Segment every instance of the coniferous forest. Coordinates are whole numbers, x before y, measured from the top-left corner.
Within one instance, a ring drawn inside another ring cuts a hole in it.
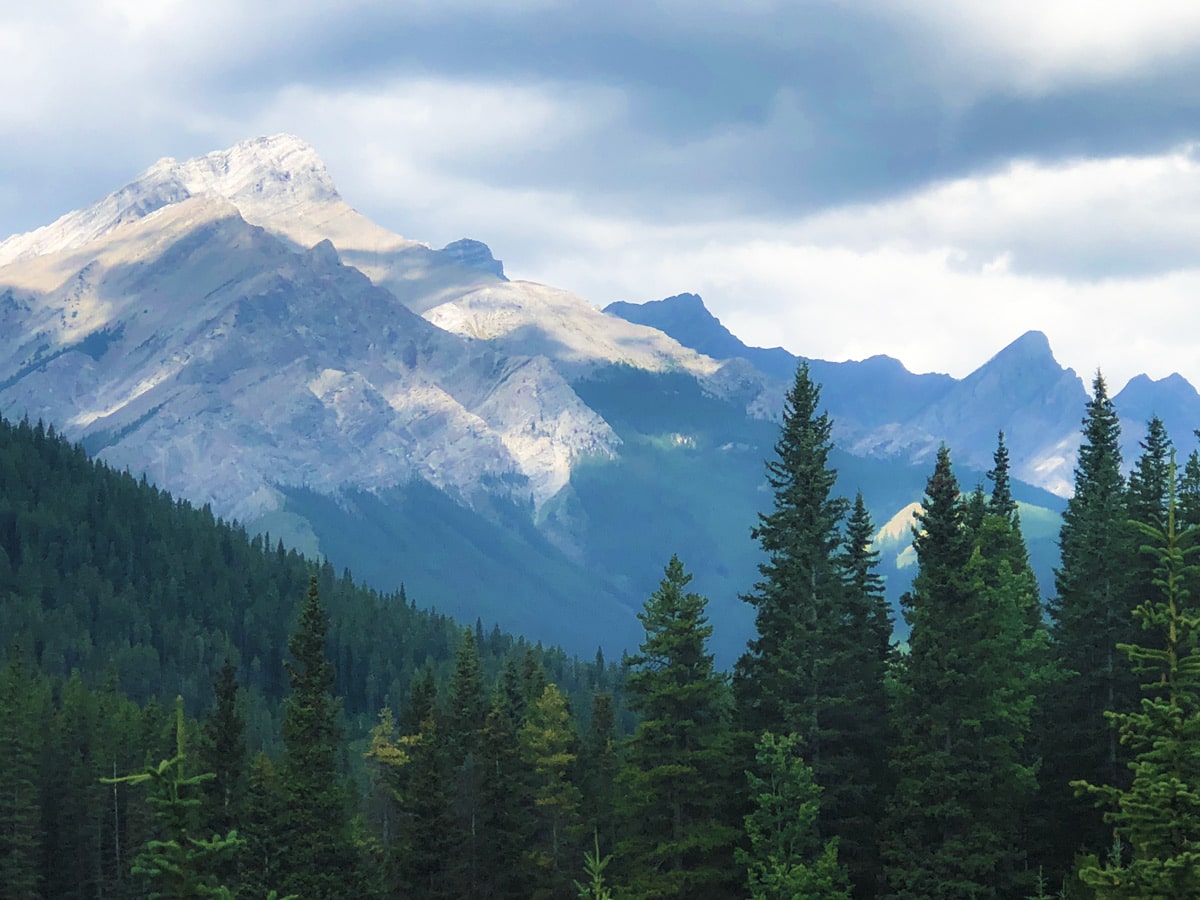
[[[896,647],[865,500],[835,496],[830,421],[804,363],[786,397],[780,434],[765,474],[773,501],[750,530],[766,561],[742,598],[754,611],[756,632],[730,674],[714,667],[705,598],[690,590],[686,560],[665,559],[661,583],[639,614],[645,638],[630,656],[584,662],[477,623],[464,628],[398,592],[384,595],[309,559],[97,462],[42,424],[0,422],[0,886],[4,898],[764,898],[1192,898],[1200,896],[1200,627],[1193,551],[1200,528],[1200,456],[1177,461],[1163,423],[1151,419],[1132,469],[1120,459],[1120,424],[1100,375],[1084,414],[1075,489],[1064,516],[1054,597],[1041,598],[1028,559],[1001,433],[987,485],[960,485],[949,447],[939,450],[913,530],[918,572],[901,605],[910,638]]]

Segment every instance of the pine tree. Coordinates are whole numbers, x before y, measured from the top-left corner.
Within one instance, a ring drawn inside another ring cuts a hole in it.
[[[4,885],[4,896],[10,900],[31,900],[39,895],[39,859],[42,849],[38,761],[43,750],[41,724],[48,711],[45,697],[40,685],[26,672],[17,656],[0,671],[0,885]]]
[[[627,747],[625,763],[618,778],[621,788],[621,839],[616,856],[629,875],[624,880],[633,897],[688,898],[719,896],[733,888],[732,846],[738,831],[722,820],[727,811],[731,764],[729,745],[728,691],[706,647],[712,630],[705,615],[706,599],[685,589],[691,579],[676,556],[671,558],[659,588],[648,600],[639,617],[646,631],[639,653],[631,658],[627,687],[631,706],[642,718]]]
[[[264,753],[259,752],[253,758],[248,773],[245,803],[242,814],[243,828],[239,835],[246,841],[237,854],[238,868],[239,896],[264,897],[282,883],[288,863],[287,842],[290,830],[286,798],[274,765]]]
[[[189,776],[186,770],[188,755],[182,696],[176,700],[176,751],[174,756],[138,774],[100,780],[104,783],[149,784],[148,802],[154,807],[161,837],[149,841],[134,860],[132,871],[146,880],[149,900],[184,900],[188,898],[208,898],[229,897],[228,888],[219,884],[216,875],[219,857],[233,852],[242,842],[234,830],[222,837],[215,834],[208,840],[196,837],[197,812],[200,806],[203,783],[215,777],[212,772]]]
[[[245,788],[247,751],[245,737],[245,723],[237,707],[238,680],[236,666],[227,658],[214,682],[215,706],[204,724],[205,741],[199,755],[202,768],[214,774],[215,778],[205,783],[205,802],[201,813],[205,829],[220,833],[239,827]]]
[[[428,678],[418,677],[413,684],[408,706],[410,716],[420,716],[406,725],[406,738],[403,745],[408,757],[399,789],[401,818],[397,828],[398,845],[396,855],[400,863],[400,874],[405,893],[433,900],[456,900],[462,896],[453,883],[450,872],[458,844],[452,797],[453,780],[448,744],[442,734],[441,716],[437,706],[437,689],[430,670],[425,670]]]
[[[317,576],[312,576],[296,629],[287,643],[293,660],[287,667],[292,692],[284,704],[283,736],[285,749],[281,772],[289,819],[288,872],[283,888],[308,900],[344,897],[356,864],[343,790],[339,776],[340,704],[333,695],[334,671],[326,655],[327,619],[319,596]]]
[[[531,775],[535,831],[527,851],[538,883],[529,885],[528,896],[535,898],[551,898],[565,896],[570,886],[569,872],[577,855],[582,827],[580,808],[582,793],[570,777],[576,760],[578,741],[565,700],[555,685],[549,684],[531,708],[527,720],[520,728],[518,738],[523,760]]]
[[[1012,572],[1008,559],[987,559],[969,528],[947,448],[941,447],[913,537],[919,565],[911,592],[901,600],[911,629],[908,654],[899,670],[896,701],[898,738],[890,760],[897,785],[888,816],[885,855],[889,896],[902,898],[1008,897],[1025,886],[1022,816],[1037,783],[1023,750],[1037,683],[1036,644],[1028,637],[1028,582]],[[983,527],[1003,519],[984,514]]]
[[[1045,759],[1041,782],[1049,829],[1041,842],[1047,849],[1047,866],[1056,876],[1070,869],[1073,854],[1085,849],[1098,853],[1106,851],[1109,841],[1100,813],[1084,800],[1075,798],[1068,784],[1074,780],[1117,785],[1126,782],[1125,758],[1114,732],[1106,726],[1105,711],[1130,711],[1137,698],[1136,680],[1119,659],[1118,643],[1128,643],[1134,638],[1128,577],[1132,555],[1125,486],[1121,473],[1120,424],[1102,376],[1098,372],[1083,422],[1083,435],[1075,476],[1075,492],[1067,505],[1060,534],[1061,565],[1055,574],[1056,597],[1050,601],[1052,651],[1064,677],[1048,693],[1039,728]]]
[[[859,896],[872,896],[879,873],[876,826],[878,808],[887,790],[887,770],[881,763],[888,738],[885,686],[892,623],[870,548],[873,529],[860,494],[843,538],[838,527],[849,506],[844,499],[832,496],[837,473],[829,466],[831,421],[820,409],[820,387],[811,380],[807,364],[801,363],[785,402],[780,438],[767,468],[767,480],[774,493],[773,510],[761,516],[753,534],[768,557],[760,567],[761,580],[744,599],[756,608],[756,635],[735,667],[734,685],[741,724],[752,737],[765,730],[797,734],[803,740],[805,757],[825,791],[818,828],[822,835],[841,838]]]
[[[742,723],[752,734],[768,729],[798,733],[805,739],[808,758],[820,758],[820,715],[827,698],[827,686],[821,678],[826,624],[837,618],[841,581],[834,561],[839,541],[838,525],[847,507],[844,499],[831,497],[837,473],[829,467],[831,422],[827,414],[819,412],[820,387],[811,380],[807,363],[801,362],[785,399],[780,437],[775,446],[775,458],[766,462],[767,481],[774,493],[773,511],[761,515],[752,534],[768,557],[759,567],[762,580],[743,599],[755,607],[756,637],[749,641],[747,652],[736,663],[734,684]]]
[[[517,682],[506,679],[508,689],[503,685],[496,690],[481,732],[478,752],[480,777],[479,804],[479,855],[483,897],[525,898],[533,895],[536,871],[528,856],[536,828],[531,773],[522,756],[522,749],[518,739],[518,729],[523,726],[515,711],[525,705],[522,697],[512,691]]]
[[[1172,443],[1160,418],[1154,416],[1148,421],[1146,436],[1140,443],[1142,451],[1128,478],[1126,509],[1132,531],[1129,541],[1131,550],[1142,542],[1132,523],[1157,523],[1165,521],[1169,495],[1175,487],[1171,476],[1173,452]],[[1131,608],[1137,603],[1161,597],[1162,588],[1157,585],[1156,561],[1148,554],[1134,553],[1127,563],[1128,593],[1127,605]]]
[[[747,771],[753,809],[744,819],[750,849],[738,851],[738,861],[747,868],[750,897],[754,900],[850,900],[850,887],[845,867],[838,863],[838,838],[821,843],[816,828],[821,788],[813,781],[811,768],[804,763],[796,735],[777,736],[765,731],[756,744],[757,767],[763,776]]]
[[[456,657],[455,670],[451,678],[444,736],[449,761],[454,771],[454,805],[457,821],[453,834],[457,840],[456,849],[450,861],[453,882],[462,896],[473,896],[479,894],[485,875],[480,863],[480,802],[482,774],[478,754],[480,739],[487,712],[486,698],[476,636],[472,629],[464,629]]]
[[[882,579],[877,570],[879,555],[872,547],[874,528],[860,491],[857,495],[847,523],[843,552],[839,559],[843,580],[842,612],[847,626],[838,645],[831,647],[826,664],[837,673],[837,694],[831,698],[822,763],[827,773],[818,821],[822,835],[839,837],[839,850],[859,897],[872,897],[876,893],[881,872],[879,849],[879,810],[885,805],[892,786],[886,760],[894,738],[886,682],[890,669],[893,622]]]
[[[581,753],[583,809],[588,822],[601,847],[609,849],[613,846],[617,831],[615,812],[615,780],[619,769],[613,700],[611,692],[594,693],[590,725]]]
[[[1075,781],[1075,788],[1090,794],[1111,811],[1106,817],[1120,843],[1130,849],[1128,860],[1118,854],[1107,864],[1082,867],[1079,877],[1096,891],[1096,898],[1192,898],[1200,896],[1200,616],[1189,601],[1197,573],[1193,559],[1200,530],[1195,525],[1182,533],[1177,529],[1174,462],[1168,463],[1168,495],[1165,516],[1154,523],[1137,523],[1157,562],[1157,591],[1138,605],[1132,614],[1152,636],[1152,644],[1120,644],[1120,650],[1130,659],[1134,672],[1147,679],[1138,711],[1109,714],[1132,758],[1128,766],[1134,775],[1128,788]]]

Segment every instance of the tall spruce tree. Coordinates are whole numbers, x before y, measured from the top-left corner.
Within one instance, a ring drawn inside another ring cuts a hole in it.
[[[289,820],[287,871],[284,890],[311,900],[345,897],[357,867],[339,768],[340,745],[339,703],[333,694],[334,670],[326,655],[327,620],[319,594],[317,576],[312,576],[296,628],[287,645],[293,660],[286,665],[292,690],[284,705],[283,736],[285,750],[280,771]]]
[[[1162,598],[1163,587],[1158,584],[1157,561],[1149,554],[1133,552],[1142,542],[1134,523],[1160,523],[1165,521],[1169,497],[1175,490],[1172,475],[1173,444],[1161,419],[1154,415],[1147,423],[1145,437],[1140,443],[1142,453],[1135,462],[1127,481],[1127,514],[1131,531],[1129,542],[1131,553],[1128,563],[1128,605],[1132,608],[1139,603]]]
[[[875,568],[877,558],[870,551],[872,528],[865,504],[859,495],[844,539],[839,526],[849,506],[843,498],[832,496],[837,473],[829,466],[831,421],[820,409],[820,387],[812,381],[807,364],[801,363],[786,398],[776,457],[766,463],[767,479],[774,493],[772,511],[761,515],[753,534],[767,555],[754,590],[742,598],[755,607],[757,634],[736,664],[734,685],[741,723],[753,738],[765,730],[798,735],[823,795],[818,828],[823,837],[839,837],[859,896],[872,896],[879,874],[876,827],[877,811],[886,791],[887,771],[881,762],[888,739],[885,685],[892,622]]]
[[[1173,461],[1168,466],[1168,499],[1165,517],[1154,523],[1140,522],[1137,527],[1157,561],[1158,591],[1135,607],[1134,616],[1151,636],[1151,644],[1120,644],[1136,674],[1147,679],[1138,711],[1109,714],[1132,758],[1129,765],[1133,778],[1127,789],[1112,785],[1095,786],[1079,780],[1074,785],[1112,809],[1106,818],[1130,855],[1084,866],[1079,875],[1100,900],[1146,898],[1178,900],[1200,896],[1200,617],[1190,600],[1198,572],[1193,562],[1200,529],[1194,526],[1180,533],[1176,521]]]
[[[631,657],[627,688],[630,705],[642,718],[626,748],[625,763],[619,775],[621,838],[616,856],[626,875],[621,879],[633,898],[705,898],[735,895],[739,879],[733,865],[733,846],[739,830],[726,823],[733,766],[729,746],[729,697],[724,680],[716,671],[706,645],[712,631],[706,616],[707,599],[686,589],[691,578],[677,557],[671,557],[662,582],[639,615],[646,632],[638,654]]]
[[[800,742],[795,735],[778,736],[764,731],[756,745],[757,768],[764,774],[746,773],[754,809],[744,817],[749,849],[738,849],[738,860],[746,867],[751,900],[849,900],[851,895],[845,867],[838,863],[837,837],[821,843],[816,828],[821,791],[800,754]]]
[[[578,739],[564,698],[554,684],[548,684],[530,708],[528,718],[517,733],[521,754],[530,776],[534,809],[534,831],[526,852],[533,865],[534,881],[526,887],[526,895],[537,900],[568,896],[581,845],[582,821],[580,806],[582,795],[571,776],[577,757]]]
[[[752,534],[767,555],[759,567],[761,579],[743,599],[755,608],[756,634],[735,666],[734,685],[742,724],[753,734],[766,730],[799,734],[805,743],[806,753],[820,776],[821,714],[830,697],[825,666],[827,628],[840,616],[841,582],[835,560],[840,540],[839,524],[847,508],[846,500],[832,496],[837,472],[829,467],[831,420],[820,408],[820,386],[811,380],[807,362],[801,362],[785,399],[780,437],[775,446],[775,458],[766,462],[766,477],[774,495],[772,511],[761,514]]]
[[[1028,582],[1014,573],[1007,559],[987,559],[966,523],[966,512],[946,447],[940,448],[913,539],[919,566],[911,592],[901,599],[910,630],[909,652],[899,668],[896,703],[898,737],[891,758],[896,787],[888,816],[885,855],[889,896],[904,898],[1013,897],[1025,887],[1022,817],[1037,782],[1023,750],[1034,698],[1034,644],[1028,636]],[[984,527],[993,527],[1001,517],[983,515]]]
[[[1117,644],[1130,642],[1135,635],[1129,593],[1129,575],[1132,556],[1125,484],[1121,473],[1120,424],[1102,375],[1097,372],[1083,422],[1083,434],[1075,475],[1075,489],[1064,513],[1060,536],[1061,564],[1055,573],[1056,596],[1049,603],[1052,651],[1063,677],[1048,693],[1038,729],[1045,756],[1041,780],[1047,832],[1040,843],[1047,849],[1046,866],[1056,877],[1070,869],[1074,855],[1083,849],[1102,854],[1110,844],[1110,833],[1090,801],[1075,797],[1069,782],[1081,779],[1093,783],[1119,785],[1126,783],[1125,755],[1105,718],[1105,711],[1128,712],[1137,700],[1137,682],[1121,660]]]

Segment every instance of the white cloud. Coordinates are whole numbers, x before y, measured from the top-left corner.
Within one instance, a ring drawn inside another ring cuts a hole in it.
[[[886,16],[900,29],[917,28],[933,38],[940,53],[929,58],[930,67],[956,69],[960,79],[950,89],[1006,87],[1019,93],[1038,94],[1063,86],[1107,81],[1171,61],[1200,48],[1200,6],[1191,0],[1007,0],[998,3],[993,0],[883,0],[874,7],[876,14]]]

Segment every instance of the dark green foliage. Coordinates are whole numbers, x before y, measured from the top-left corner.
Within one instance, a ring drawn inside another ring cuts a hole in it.
[[[886,873],[890,897],[907,898],[1016,897],[1025,884],[1022,818],[1037,783],[1023,749],[1039,675],[1035,669],[1038,646],[1028,629],[1029,580],[1014,572],[1008,558],[987,558],[970,529],[946,447],[940,449],[913,539],[920,568],[903,606],[911,628],[909,653],[900,666],[896,694],[897,741],[891,757],[896,786],[887,821]],[[1005,517],[984,514],[981,527],[1006,527]]]
[[[615,714],[612,693],[605,692],[594,694],[589,728],[581,750],[581,787],[583,794],[582,810],[601,848],[609,849],[613,847],[617,833],[615,780],[619,769]]]
[[[811,768],[803,762],[800,740],[794,735],[777,736],[765,731],[756,744],[756,767],[763,775],[747,772],[753,809],[744,819],[749,849],[737,851],[739,862],[747,868],[751,900],[849,900],[851,893],[846,868],[839,864],[836,837],[822,844],[817,829],[821,789],[813,780]]]
[[[802,362],[786,399],[780,437],[775,448],[776,458],[767,462],[767,481],[775,493],[772,511],[761,516],[753,533],[768,558],[759,568],[762,579],[744,599],[755,607],[757,635],[736,665],[734,686],[742,725],[752,736],[767,730],[798,735],[818,783],[825,789],[818,828],[823,835],[840,837],[860,896],[873,895],[879,872],[876,825],[889,780],[884,762],[889,735],[885,687],[892,623],[872,549],[873,528],[862,495],[858,493],[844,538],[838,528],[849,504],[832,495],[837,473],[829,467],[831,422],[819,409],[820,391]]]
[[[18,659],[14,659],[0,671],[0,883],[8,900],[29,900],[39,896],[40,868],[42,837],[39,758],[45,747],[45,719],[49,711],[49,700],[45,687],[28,672]]]
[[[1085,866],[1079,873],[1084,882],[1095,889],[1097,898],[1192,898],[1200,896],[1200,616],[1189,601],[1198,571],[1193,563],[1200,528],[1179,531],[1175,520],[1174,461],[1167,466],[1168,494],[1165,515],[1156,522],[1137,525],[1157,563],[1156,592],[1136,606],[1133,614],[1148,634],[1147,643],[1119,645],[1136,674],[1146,679],[1139,710],[1109,715],[1131,757],[1132,781],[1128,787],[1074,783],[1112,811],[1106,817],[1124,847],[1129,849],[1128,857],[1118,855],[1106,865]]]
[[[351,885],[356,862],[339,768],[340,705],[333,695],[334,673],[325,651],[328,626],[317,583],[313,576],[288,648],[293,659],[286,664],[292,691],[284,705],[283,736],[285,748],[280,773],[289,824],[288,857],[283,889],[312,900],[344,896]]]
[[[522,749],[518,741],[518,732],[524,725],[524,716],[516,713],[517,706],[503,684],[493,693],[493,701],[481,731],[478,751],[480,764],[479,856],[483,897],[530,897],[533,893],[535,870],[528,857],[536,826],[531,770],[522,757]]]
[[[706,598],[685,590],[690,579],[677,557],[671,558],[659,588],[648,600],[640,617],[647,633],[638,654],[630,659],[631,671],[627,679],[630,704],[642,717],[626,749],[624,765],[620,773],[620,837],[616,856],[625,875],[621,878],[632,897],[695,898],[727,896],[737,885],[731,859],[737,831],[721,819],[727,808],[732,762],[729,746],[729,695],[723,678],[715,672],[706,644],[711,631],[705,614]]]
[[[288,853],[289,825],[287,801],[280,778],[269,758],[260,752],[254,758],[249,770],[241,836],[245,842],[238,855],[238,870],[241,893],[250,897],[264,897],[283,881],[289,861]]]
[[[203,734],[205,740],[200,748],[199,757],[202,770],[213,773],[214,777],[204,785],[205,802],[202,811],[202,820],[206,829],[220,834],[240,827],[240,815],[244,801],[248,758],[245,737],[245,723],[237,707],[238,680],[236,667],[227,659],[214,682],[215,705],[204,723]]]
[[[188,752],[182,698],[178,698],[176,705],[174,755],[156,765],[147,766],[143,773],[101,780],[109,784],[147,785],[148,790],[147,803],[153,808],[158,835],[145,844],[133,861],[132,873],[144,879],[150,900],[184,900],[188,898],[216,898],[229,896],[228,886],[218,884],[217,871],[221,855],[230,856],[242,843],[235,831],[206,838],[197,835],[198,815],[204,782],[214,777],[212,773],[189,774],[187,770]]]
[[[329,654],[336,667],[335,691],[364,733],[382,706],[402,707],[414,675],[428,664],[439,679],[449,675],[460,628],[446,617],[415,608],[409,600],[362,587],[327,563],[319,566],[267,538],[249,536],[241,526],[225,522],[138,479],[89,460],[81,448],[66,443],[43,426],[0,420],[0,662],[6,661],[13,646],[22,646],[31,667],[52,678],[65,678],[77,669],[87,686],[98,687],[110,669],[118,675],[117,689],[137,702],[182,694],[190,714],[210,708],[212,683],[227,658],[236,664],[245,698],[247,746],[278,751],[278,706],[288,689],[283,663],[297,596],[302,596],[314,572],[319,576],[322,599],[330,614]],[[531,652],[569,698],[589,701],[594,678],[589,667],[574,663],[561,650],[540,648],[496,631],[479,651],[486,675],[493,678],[507,657]]]
[[[774,493],[773,511],[761,515],[753,533],[768,557],[760,566],[761,581],[743,598],[755,608],[756,635],[735,667],[735,686],[740,714],[746,728],[753,733],[768,729],[800,734],[811,757],[820,756],[821,713],[829,698],[822,660],[826,651],[820,630],[837,616],[841,585],[834,559],[839,541],[838,524],[847,507],[843,499],[830,496],[837,476],[828,466],[831,424],[827,415],[819,412],[820,388],[809,379],[807,364],[801,364],[785,401],[781,434],[775,448],[776,458],[766,461],[767,480]]]
[[[1102,376],[1097,374],[1083,424],[1083,435],[1075,477],[1075,492],[1065,511],[1060,538],[1061,566],[1056,572],[1056,596],[1050,603],[1052,645],[1065,678],[1048,693],[1040,728],[1045,760],[1041,780],[1049,829],[1042,842],[1048,850],[1047,868],[1056,875],[1065,872],[1079,849],[1103,854],[1111,841],[1100,814],[1089,802],[1074,797],[1068,782],[1078,779],[1119,786],[1127,781],[1125,758],[1114,731],[1108,727],[1104,711],[1128,712],[1137,701],[1137,682],[1121,660],[1117,644],[1130,642],[1136,634],[1131,616],[1130,577],[1133,552],[1119,447],[1120,425]]]

